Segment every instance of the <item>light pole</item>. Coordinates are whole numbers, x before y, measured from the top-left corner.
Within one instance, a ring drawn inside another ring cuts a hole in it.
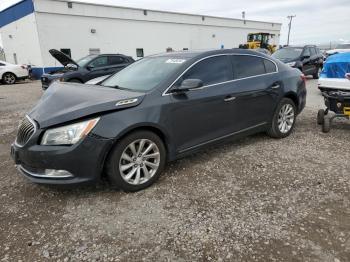
[[[288,31],[288,35],[287,46],[289,46],[290,33],[291,29],[292,21],[294,17],[295,19],[296,15],[291,15],[286,17],[289,19],[289,25],[288,25],[289,27]]]

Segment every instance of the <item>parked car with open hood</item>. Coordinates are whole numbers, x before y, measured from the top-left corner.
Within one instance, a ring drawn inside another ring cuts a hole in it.
[[[300,71],[290,67],[266,55],[243,49],[173,52],[147,57],[136,62],[108,78],[99,85],[54,82],[44,94],[38,103],[27,115],[19,128],[16,140],[11,148],[11,154],[18,168],[23,175],[36,183],[53,184],[72,184],[98,180],[104,171],[111,182],[125,191],[136,191],[147,187],[154,183],[160,175],[166,163],[228,139],[238,138],[259,132],[267,132],[271,137],[284,138],[291,134],[298,114],[303,110],[306,102],[305,79]]]
[[[314,79],[319,79],[319,71],[323,65],[323,55],[317,47],[313,45],[307,45],[302,47],[289,46],[278,49],[274,54],[273,52],[272,57],[276,58],[290,66],[294,68],[298,68],[305,75],[312,75]]]
[[[27,79],[29,74],[28,73],[27,66],[23,65],[17,65],[5,62],[6,61],[0,61],[0,80],[1,80],[3,84],[15,84],[17,80],[22,80]]]
[[[101,76],[110,75],[115,73],[121,70],[130,64],[134,62],[132,57],[119,54],[109,54],[93,55],[89,55],[76,61],[72,60],[69,56],[55,49],[51,49],[49,53],[65,67],[60,70],[49,73],[43,74],[41,78],[42,86],[44,90],[48,88],[52,81],[57,80],[64,82],[69,82],[84,83],[91,79],[93,79]]]

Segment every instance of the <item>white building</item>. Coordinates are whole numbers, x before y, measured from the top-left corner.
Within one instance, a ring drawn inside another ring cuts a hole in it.
[[[274,44],[279,45],[281,23],[264,22],[169,12],[93,4],[62,0],[24,0],[0,12],[0,31],[7,61],[12,63],[31,64],[38,68],[37,73],[49,70],[53,67],[60,67],[59,63],[49,54],[48,49],[57,49],[71,55],[73,59],[78,59],[91,53],[121,53],[136,58],[166,51],[169,48],[176,50],[191,49],[230,48],[237,47],[246,41],[248,33],[263,32],[274,34]]]

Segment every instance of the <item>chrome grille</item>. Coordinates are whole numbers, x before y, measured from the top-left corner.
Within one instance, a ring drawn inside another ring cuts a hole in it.
[[[35,126],[33,122],[27,117],[22,121],[22,122],[19,127],[17,135],[16,142],[19,146],[24,146],[35,132]]]

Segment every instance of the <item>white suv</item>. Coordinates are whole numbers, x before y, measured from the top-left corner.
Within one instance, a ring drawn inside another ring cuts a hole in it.
[[[28,78],[28,71],[26,66],[24,65],[16,65],[5,62],[0,60],[0,78],[4,84],[13,84],[18,80],[20,80]]]

